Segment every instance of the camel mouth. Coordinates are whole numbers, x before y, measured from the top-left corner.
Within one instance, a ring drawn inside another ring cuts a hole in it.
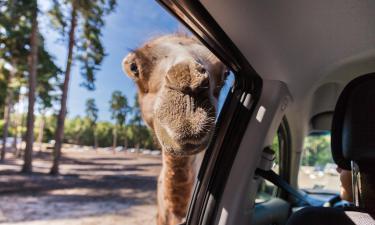
[[[215,126],[216,114],[216,110],[214,104],[210,100],[209,96],[204,96],[200,95],[199,97],[189,95],[173,90],[167,89],[168,98],[160,98],[158,106],[155,110],[154,127],[159,141],[165,151],[171,154],[178,155],[188,155],[195,154],[206,149],[209,143]]]
[[[172,132],[170,128],[159,124],[156,122],[154,125],[159,141],[166,153],[171,155],[178,156],[184,156],[193,155],[205,150],[208,146],[211,139],[212,135],[214,129],[207,130],[206,132],[194,133],[190,133],[184,132],[180,133]]]

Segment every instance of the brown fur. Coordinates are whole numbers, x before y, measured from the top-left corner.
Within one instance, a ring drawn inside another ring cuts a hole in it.
[[[196,158],[196,154],[206,149],[212,135],[215,120],[217,99],[226,75],[226,68],[217,58],[195,39],[184,35],[168,35],[153,39],[128,55],[123,62],[123,67],[125,71],[137,84],[140,105],[142,116],[148,126],[154,131],[158,141],[162,147],[163,163],[158,185],[158,225],[169,225],[181,223],[186,215],[187,209],[196,175],[196,169],[194,165]]]

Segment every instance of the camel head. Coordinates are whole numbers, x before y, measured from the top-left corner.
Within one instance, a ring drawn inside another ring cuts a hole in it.
[[[153,129],[160,144],[165,154],[169,154],[177,156],[185,156],[195,154],[206,149],[214,131],[218,97],[228,72],[227,68],[203,45],[194,38],[180,35],[169,35],[154,39],[128,54],[122,62],[123,69],[128,76],[134,80],[138,88],[139,103],[143,119],[149,127]]]

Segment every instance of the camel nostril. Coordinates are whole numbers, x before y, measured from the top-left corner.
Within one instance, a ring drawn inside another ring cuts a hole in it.
[[[209,89],[209,79],[201,79],[203,80],[199,83],[200,84],[196,86],[191,88],[191,94],[195,96],[207,95],[205,94],[208,93]]]
[[[205,74],[207,72],[205,68],[203,66],[199,66],[198,68],[197,66],[197,71],[201,74]]]
[[[203,79],[200,85],[201,88],[208,88],[209,86],[209,79]]]

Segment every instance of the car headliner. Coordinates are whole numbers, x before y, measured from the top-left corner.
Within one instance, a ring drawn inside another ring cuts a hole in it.
[[[375,71],[375,1],[371,0],[358,1],[354,0],[317,0],[313,1],[307,0],[291,0],[287,4],[283,1],[269,1],[259,0],[255,1],[241,0],[228,1],[224,0],[203,0],[202,3],[226,33],[236,45],[263,79],[278,80],[285,82],[295,100],[302,100],[322,83],[331,82],[345,83],[350,79],[362,74]]]

